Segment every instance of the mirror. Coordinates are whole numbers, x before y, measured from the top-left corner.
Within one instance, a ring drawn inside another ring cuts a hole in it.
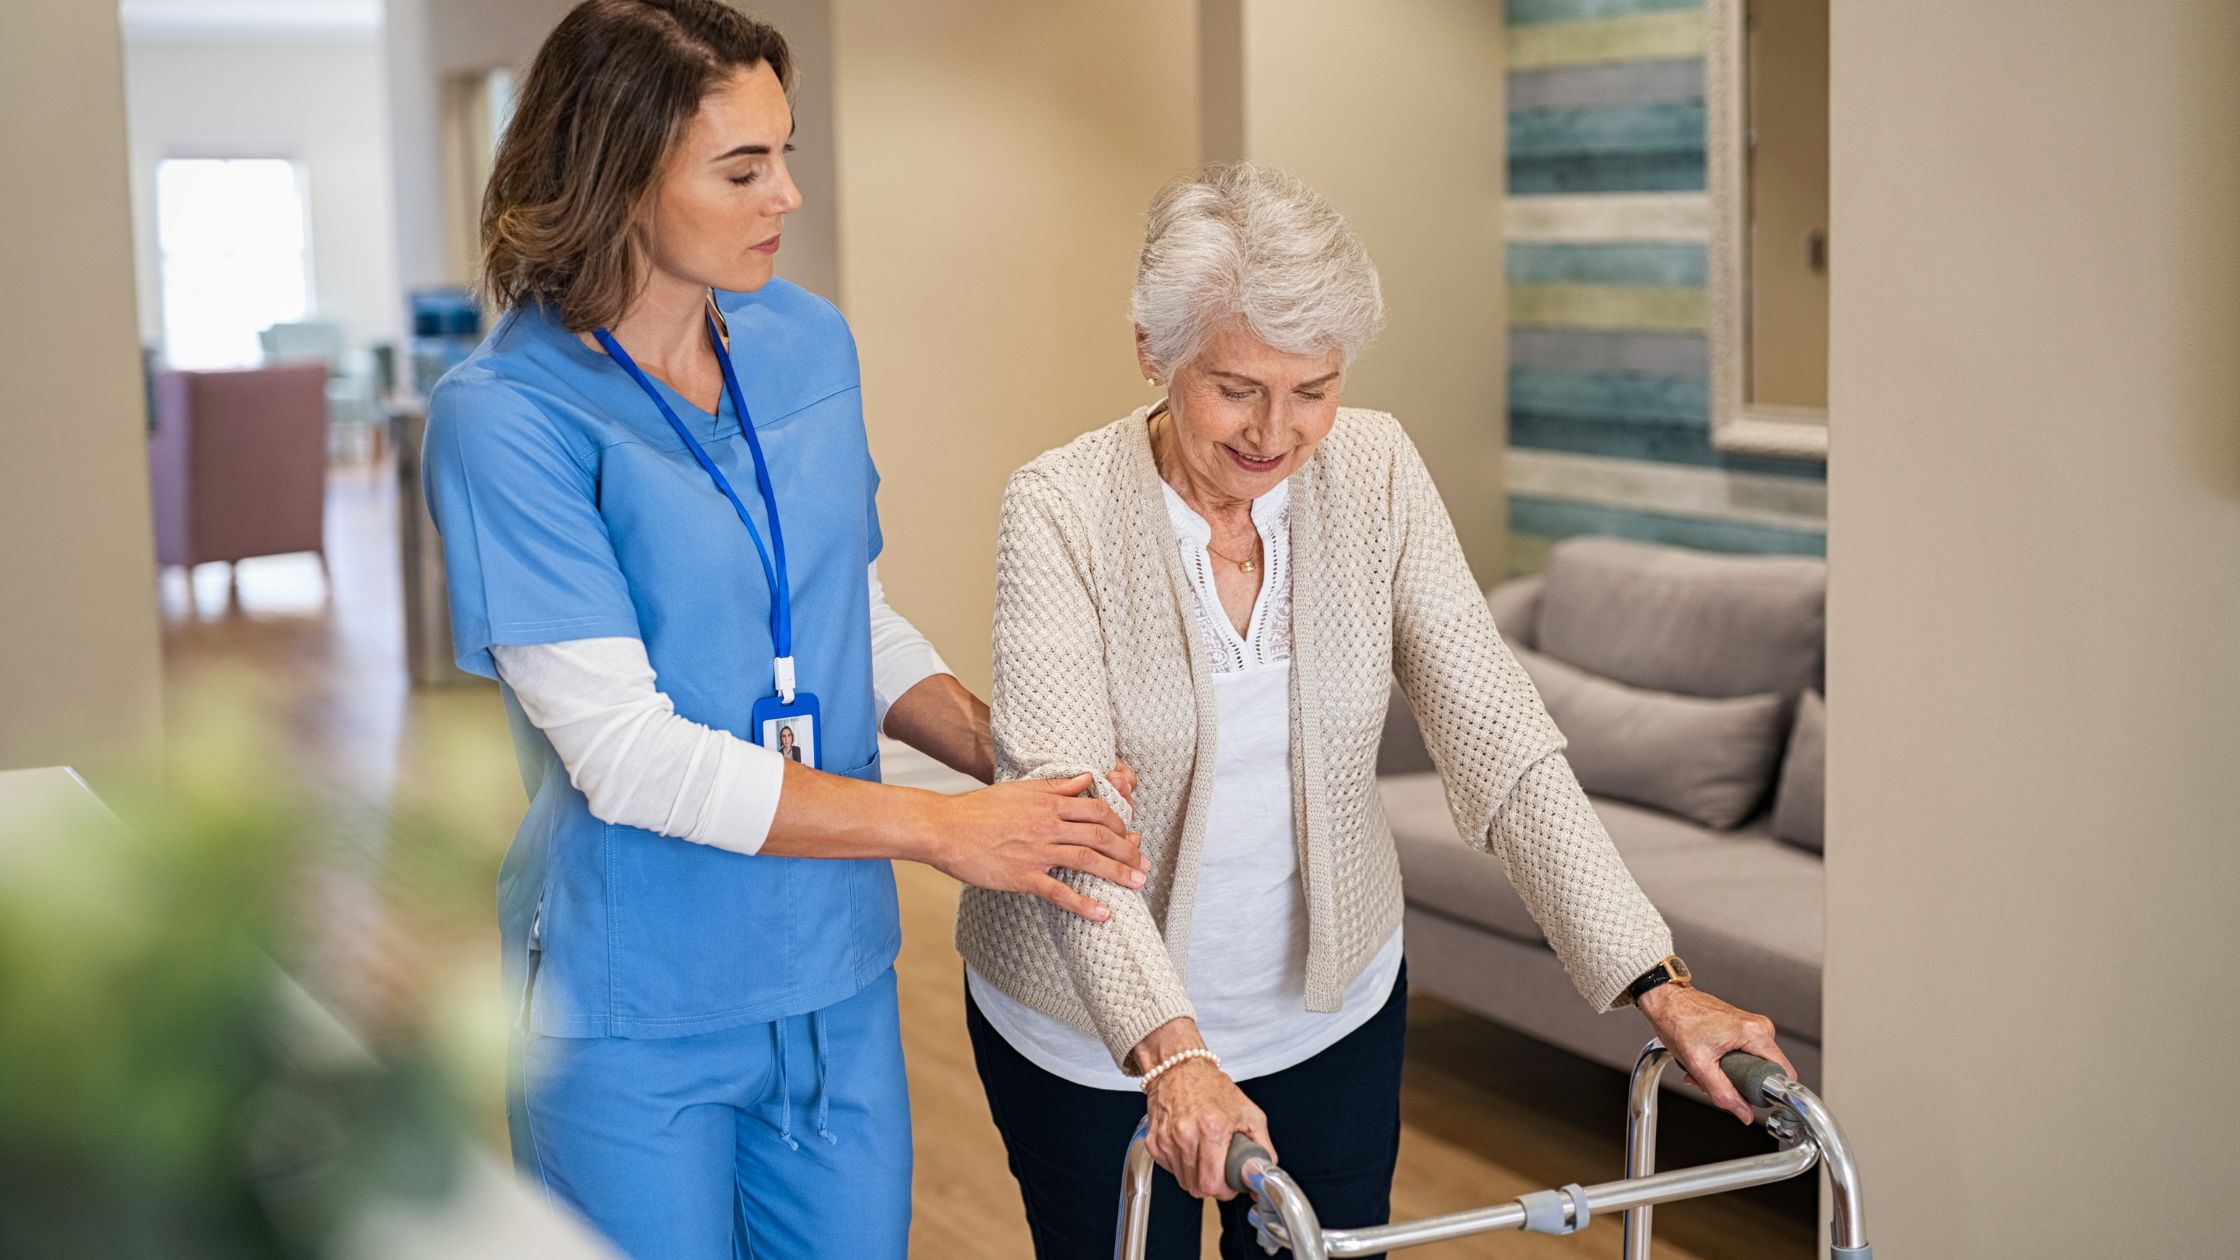
[[[1715,447],[1734,454],[1821,461],[1827,457],[1828,277],[1828,0],[1708,0],[1706,20],[1707,179],[1712,215],[1709,261],[1712,438]]]

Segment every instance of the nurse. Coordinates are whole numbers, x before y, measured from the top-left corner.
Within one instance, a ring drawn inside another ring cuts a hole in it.
[[[1010,783],[954,797],[880,785],[877,736],[882,730],[985,782],[993,773],[986,709],[882,598],[876,567],[881,541],[851,333],[830,303],[772,276],[784,219],[801,201],[788,172],[791,60],[781,35],[716,0],[585,0],[551,34],[523,82],[483,204],[483,284],[505,314],[484,344],[433,391],[425,458],[429,498],[443,536],[459,665],[500,681],[531,801],[500,874],[499,909],[514,1027],[508,1115],[517,1165],[632,1255],[673,1260],[752,1256],[902,1257],[908,1232],[911,1137],[892,968],[900,937],[890,858],[923,861],[980,887],[1033,893],[1094,920],[1107,912],[1049,875],[1061,866],[1140,887],[1144,865],[1134,835],[1080,780]]]

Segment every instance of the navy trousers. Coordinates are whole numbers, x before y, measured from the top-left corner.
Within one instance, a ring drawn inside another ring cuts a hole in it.
[[[978,1070],[1022,1198],[1038,1260],[1109,1260],[1114,1251],[1121,1177],[1126,1149],[1146,1109],[1140,1093],[1088,1088],[1050,1074],[1023,1057],[989,1024],[967,993],[967,1022]],[[1323,1224],[1335,1229],[1386,1224],[1399,1140],[1399,1094],[1406,1025],[1406,972],[1404,963],[1387,1002],[1369,1021],[1313,1058],[1282,1071],[1239,1083],[1242,1090],[1268,1117],[1269,1131],[1282,1167],[1301,1185]],[[1147,1260],[1194,1260],[1199,1254],[1204,1207],[1161,1168],[1154,1175]],[[1223,1260],[1266,1260],[1245,1217],[1251,1200],[1242,1196],[1219,1204]]]

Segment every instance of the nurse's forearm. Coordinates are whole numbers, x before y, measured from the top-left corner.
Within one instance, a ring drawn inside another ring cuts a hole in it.
[[[941,822],[942,806],[949,798],[927,790],[867,782],[815,770],[791,761],[786,766],[774,817],[760,852],[768,855],[823,858],[884,858],[930,862],[939,851],[945,830]]]
[[[994,781],[994,757],[988,706],[951,675],[941,674],[924,679],[895,700],[886,715],[885,732],[947,766],[984,784]]]

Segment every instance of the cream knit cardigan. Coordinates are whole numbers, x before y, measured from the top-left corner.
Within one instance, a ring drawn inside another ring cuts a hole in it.
[[[1415,708],[1461,836],[1497,857],[1584,997],[1599,1011],[1672,949],[1669,930],[1630,876],[1559,753],[1564,745],[1529,680],[1500,639],[1421,457],[1389,414],[1342,408],[1333,429],[1291,479],[1292,621],[1292,797],[1309,927],[1307,1007],[1335,1012],[1352,981],[1397,927],[1403,911],[1400,867],[1373,773],[1394,674]],[[1213,687],[1148,440],[1149,407],[1040,456],[1011,477],[1002,502],[994,640],[993,732],[1001,778],[1096,775],[1096,791],[1140,832],[1152,872],[1141,893],[1074,872],[1057,872],[1113,912],[1094,924],[1028,895],[963,889],[956,944],[979,974],[1013,999],[1099,1036],[1123,1068],[1130,1049],[1159,1024],[1193,1013],[1185,988],[1193,915],[1224,910],[1196,904],[1195,890],[1215,754]],[[1122,758],[1139,777],[1132,811],[1101,773]]]

